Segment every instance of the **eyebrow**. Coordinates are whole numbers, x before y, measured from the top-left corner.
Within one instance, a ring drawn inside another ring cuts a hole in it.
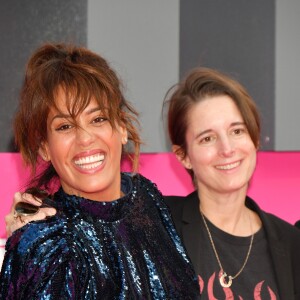
[[[205,130],[199,133],[195,136],[195,139],[197,139],[202,136],[208,133],[214,131],[211,129],[207,129],[209,130]]]
[[[70,115],[66,114],[59,114],[55,115],[51,120],[50,123],[52,123],[55,119],[59,119],[60,118],[65,119],[70,118]],[[93,113],[97,111],[101,111],[100,107],[96,107],[94,108],[93,108],[87,111],[86,114],[88,115]]]

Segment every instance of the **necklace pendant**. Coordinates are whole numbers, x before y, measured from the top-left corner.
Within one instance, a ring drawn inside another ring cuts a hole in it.
[[[224,273],[220,276],[219,281],[222,287],[226,288],[231,286],[232,284],[232,276],[229,275],[228,277],[227,273],[223,272]],[[227,281],[226,279],[227,277]]]

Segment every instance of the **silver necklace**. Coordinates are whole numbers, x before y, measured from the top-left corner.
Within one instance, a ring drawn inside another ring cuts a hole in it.
[[[233,279],[237,278],[241,273],[245,267],[249,258],[253,243],[254,235],[253,231],[252,230],[252,225],[250,216],[249,216],[251,232],[252,232],[251,239],[248,251],[244,262],[240,270],[233,276],[229,275],[225,272],[216,249],[212,236],[204,216],[201,210],[200,211],[201,215],[208,234],[214,253],[221,271],[221,275],[219,279],[219,281],[222,287],[230,287],[232,284]]]

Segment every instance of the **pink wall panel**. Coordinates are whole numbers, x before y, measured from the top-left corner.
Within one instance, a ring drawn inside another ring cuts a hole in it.
[[[260,152],[258,155],[258,163],[249,191],[249,195],[253,197],[260,205],[264,209],[277,215],[293,224],[300,216],[300,152]],[[140,164],[140,172],[157,184],[158,188],[166,195],[184,195],[192,191],[193,187],[188,174],[186,172],[177,161],[173,154],[169,153],[162,153],[160,154],[142,154]],[[4,217],[10,209],[12,199],[14,192],[23,188],[29,173],[23,166],[19,154],[5,153],[0,153],[0,162],[2,169],[0,176],[1,187],[0,192],[0,238],[5,238],[5,228]],[[123,166],[123,170],[128,170],[128,164],[125,162]]]

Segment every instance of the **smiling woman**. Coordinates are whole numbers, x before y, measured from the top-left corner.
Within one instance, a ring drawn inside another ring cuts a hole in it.
[[[259,147],[260,129],[259,113],[254,102],[243,86],[229,76],[218,71],[204,68],[199,68],[194,70],[172,90],[167,100],[169,105],[168,116],[168,127],[174,151],[178,159],[191,175],[195,186],[195,191],[185,197],[170,197],[166,198],[171,210],[178,231],[181,236],[199,279],[201,295],[205,299],[299,299],[300,265],[299,255],[300,251],[300,232],[296,227],[260,209],[256,202],[247,196],[249,183],[256,166],[257,151]]]
[[[132,143],[134,151],[131,156],[134,171],[137,167],[140,141],[136,126],[136,112],[123,97],[118,77],[102,57],[84,48],[59,44],[48,44],[37,49],[28,63],[18,111],[14,122],[16,140],[23,158],[32,169],[33,173],[29,186],[29,192],[42,199],[42,207],[51,206],[56,209],[56,215],[47,219],[28,223],[19,230],[15,231],[6,243],[6,252],[0,277],[0,299],[198,299],[199,289],[193,269],[174,227],[168,209],[155,185],[138,173],[120,173],[120,164],[128,142]],[[21,206],[16,211],[14,222],[20,223],[27,207]],[[53,193],[53,181],[59,182],[58,190]],[[40,160],[44,161],[41,169],[37,167]],[[24,201],[26,195],[19,195]]]
[[[219,95],[199,101],[189,114],[189,126],[188,126],[185,139],[188,146],[188,153],[185,157],[178,156],[185,168],[192,169],[195,177],[197,188],[204,194],[209,194],[211,190],[222,192],[232,192],[236,190],[247,190],[248,183],[254,171],[256,163],[257,139],[253,142],[248,132],[248,130],[242,116],[237,107],[230,97],[226,95]],[[180,147],[173,145],[174,152],[180,151]]]
[[[124,124],[120,125],[116,121],[113,128],[109,121],[109,116],[100,107],[94,97],[91,100],[80,114],[73,119],[65,105],[68,100],[65,92],[63,88],[59,88],[56,97],[56,106],[51,108],[48,115],[47,126],[47,141],[44,142],[40,150],[45,160],[50,161],[59,176],[61,185],[64,191],[70,194],[78,195],[96,201],[112,200],[120,198],[120,161],[122,150],[122,145],[127,144],[127,130]]]

